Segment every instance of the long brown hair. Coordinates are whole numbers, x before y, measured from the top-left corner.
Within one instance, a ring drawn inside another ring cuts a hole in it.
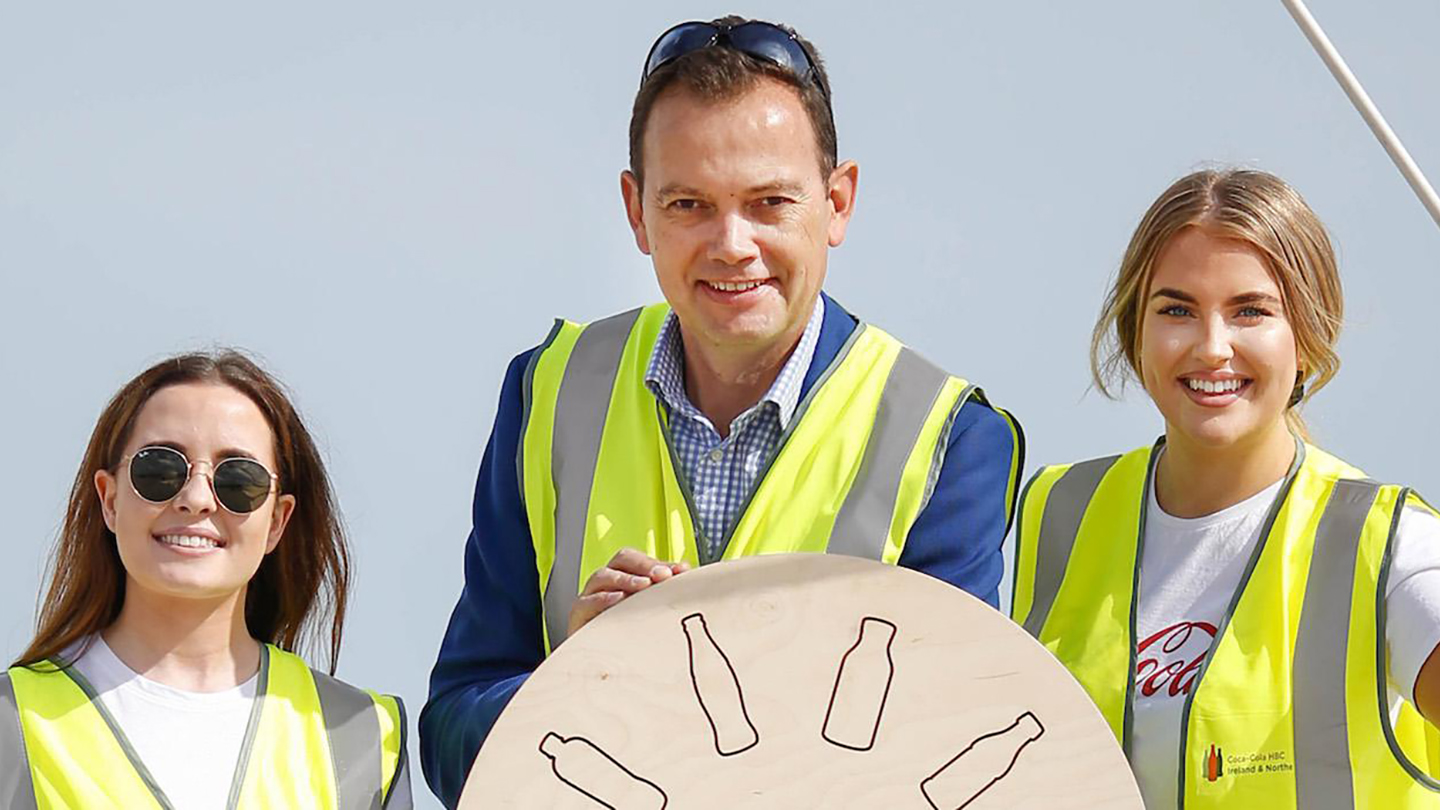
[[[98,470],[116,471],[138,415],[148,400],[161,389],[187,383],[223,383],[249,397],[261,410],[274,433],[280,493],[295,495],[296,503],[284,537],[274,551],[266,555],[248,587],[244,609],[247,629],[254,638],[293,651],[328,647],[328,669],[333,674],[340,647],[350,579],[350,557],[338,507],[316,445],[282,386],[247,356],[233,349],[181,354],[155,364],[127,383],[110,401],[97,422],[71,490],[64,523],[49,562],[49,587],[36,619],[36,635],[15,665],[28,666],[56,657],[76,643],[94,636],[117,620],[125,597],[125,573],[113,534],[106,525],[93,481]]]
[[[1172,239],[1187,227],[1200,227],[1214,234],[1247,243],[1263,256],[1282,293],[1285,314],[1295,335],[1301,376],[1296,391],[1303,403],[1335,377],[1341,363],[1335,348],[1343,321],[1343,295],[1334,249],[1322,222],[1297,191],[1275,175],[1250,169],[1205,170],[1195,171],[1176,181],[1155,200],[1135,230],[1092,335],[1091,368],[1096,388],[1113,398],[1130,373],[1140,379],[1141,312],[1159,256]],[[1294,406],[1285,413],[1290,426],[1304,437],[1306,425]]]

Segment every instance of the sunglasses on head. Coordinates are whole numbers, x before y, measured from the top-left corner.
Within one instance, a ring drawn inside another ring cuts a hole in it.
[[[194,472],[195,464],[177,449],[163,446],[147,446],[122,460],[122,465],[128,461],[130,482],[135,493],[148,502],[159,504],[168,502],[180,493]],[[256,510],[266,501],[278,480],[277,476],[256,460],[243,457],[230,457],[213,465],[207,477],[216,499],[224,509],[235,514],[247,514]]]
[[[660,35],[650,49],[642,76],[642,82],[658,69],[688,53],[712,46],[728,47],[778,66],[805,80],[813,82],[821,91],[828,103],[829,95],[811,58],[794,33],[768,22],[752,21],[733,26],[697,21],[678,24]]]

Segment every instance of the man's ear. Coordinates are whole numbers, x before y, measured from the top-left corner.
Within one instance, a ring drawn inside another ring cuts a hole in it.
[[[638,178],[630,170],[624,170],[620,177],[623,202],[625,206],[627,219],[632,230],[638,249],[647,256],[651,253],[649,242],[643,219],[643,192]]]
[[[837,247],[843,243],[844,237],[855,206],[858,183],[858,165],[853,161],[846,161],[833,170],[828,181],[828,197],[832,212],[828,227],[828,242],[831,247]]]

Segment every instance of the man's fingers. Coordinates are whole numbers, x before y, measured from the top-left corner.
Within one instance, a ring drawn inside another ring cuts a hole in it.
[[[578,598],[575,604],[582,614],[588,614],[591,618],[623,600],[627,594],[615,591],[606,591]]]
[[[573,604],[569,619],[569,634],[573,634],[598,615],[623,600],[627,594],[622,592],[614,591],[604,591],[579,597]]]
[[[587,581],[584,588],[572,607],[569,619],[569,632],[573,633],[605,610],[617,604],[627,596],[689,570],[689,564],[684,562],[672,563],[661,562],[633,548],[625,548],[616,553],[605,567],[594,572]]]
[[[656,582],[668,577],[670,572],[670,566],[633,548],[624,548],[614,555],[606,567],[638,576],[644,576]]]
[[[627,594],[639,591],[652,584],[652,580],[649,576],[633,574],[607,567],[598,570],[590,577],[582,591],[582,596],[586,596],[611,591]]]

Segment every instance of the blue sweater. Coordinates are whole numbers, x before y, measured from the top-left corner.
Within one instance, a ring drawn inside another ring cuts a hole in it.
[[[482,742],[516,690],[543,660],[542,609],[533,545],[521,497],[516,463],[523,426],[523,377],[534,348],[512,359],[506,374],[492,433],[481,463],[473,504],[473,526],[464,549],[464,585],[431,675],[429,698],[419,719],[422,766],[427,783],[448,807],[455,806]],[[1001,545],[1013,513],[1014,486],[1023,464],[1023,438],[1019,449],[1005,418],[984,404],[971,400],[961,406],[949,435],[943,465],[932,496],[910,531],[898,564],[937,577],[997,606],[1002,570]],[[854,317],[828,298],[819,341],[800,394],[803,399],[858,325]]]

